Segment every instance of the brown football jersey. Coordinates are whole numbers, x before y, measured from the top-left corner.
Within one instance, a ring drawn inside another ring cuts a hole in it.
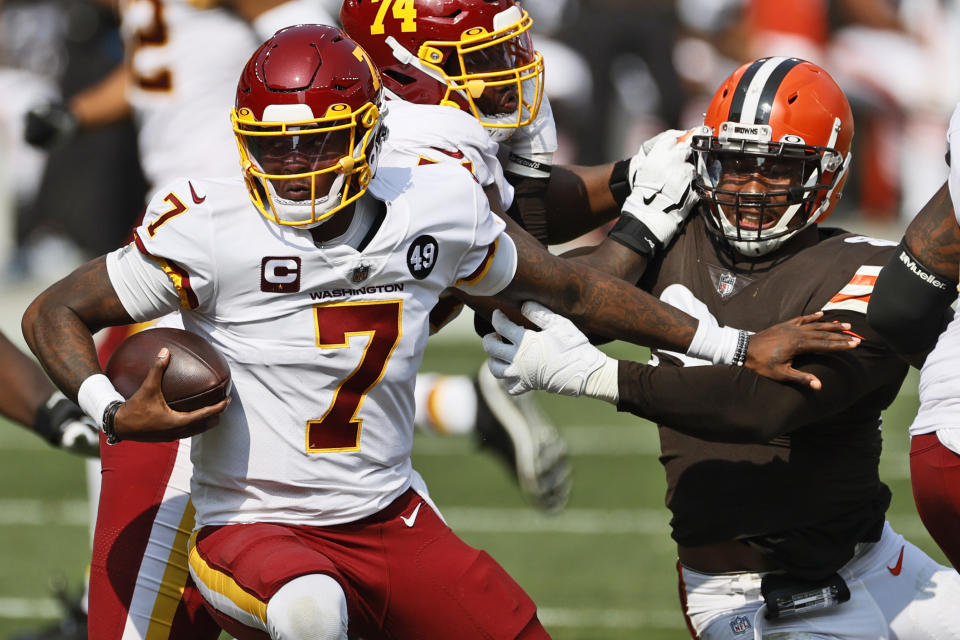
[[[659,367],[621,363],[619,407],[660,423],[661,459],[667,478],[666,504],[672,512],[672,535],[679,544],[694,546],[736,539],[745,541],[785,569],[802,576],[817,577],[833,572],[852,556],[855,543],[878,539],[891,494],[877,474],[881,448],[880,413],[895,398],[907,368],[867,325],[865,311],[877,273],[894,251],[894,245],[835,229],[811,227],[798,234],[785,248],[761,259],[736,258],[710,234],[702,217],[691,219],[668,252],[649,267],[639,286],[704,321],[711,317],[720,324],[756,331],[793,317],[824,309],[824,321],[846,321],[863,341],[856,349],[840,353],[808,355],[795,360],[794,366],[815,373],[825,386],[819,391],[773,382],[743,367],[711,365],[679,354],[657,352]],[[751,440],[747,433],[767,434],[761,444]]]

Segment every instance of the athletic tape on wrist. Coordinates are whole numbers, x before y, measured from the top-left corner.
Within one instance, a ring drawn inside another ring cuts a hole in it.
[[[103,431],[103,419],[105,409],[112,403],[117,401],[124,402],[125,398],[116,390],[107,376],[103,374],[94,374],[85,379],[78,390],[78,404],[85,413],[93,419],[99,428]]]
[[[722,327],[712,323],[701,321],[687,351],[686,355],[711,362],[715,364],[736,364],[735,360],[743,331],[729,327]]]

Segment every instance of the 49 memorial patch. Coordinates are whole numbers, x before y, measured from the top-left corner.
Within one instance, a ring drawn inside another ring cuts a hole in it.
[[[437,241],[431,235],[421,235],[412,242],[407,254],[407,263],[409,271],[414,278],[421,280],[429,276],[435,266],[438,256],[439,249]]]

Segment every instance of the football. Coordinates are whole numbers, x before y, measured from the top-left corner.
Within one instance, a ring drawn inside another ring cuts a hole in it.
[[[163,395],[168,405],[176,411],[192,411],[218,402],[226,397],[230,389],[231,377],[227,360],[211,344],[196,334],[184,330],[171,328],[155,328],[138,332],[126,338],[114,351],[106,364],[105,373],[118,391],[128,399],[141,385],[161,348],[166,346],[170,352],[169,364],[163,375],[161,386]]]

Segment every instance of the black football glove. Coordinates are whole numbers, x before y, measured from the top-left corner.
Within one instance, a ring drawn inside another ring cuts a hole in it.
[[[48,399],[37,411],[34,420],[34,430],[53,445],[84,456],[95,457],[99,456],[99,430],[95,422],[76,405],[57,390]]]
[[[70,141],[76,133],[78,126],[75,118],[66,105],[60,102],[48,102],[31,108],[26,117],[24,138],[30,144],[39,148],[49,150],[63,145]]]

